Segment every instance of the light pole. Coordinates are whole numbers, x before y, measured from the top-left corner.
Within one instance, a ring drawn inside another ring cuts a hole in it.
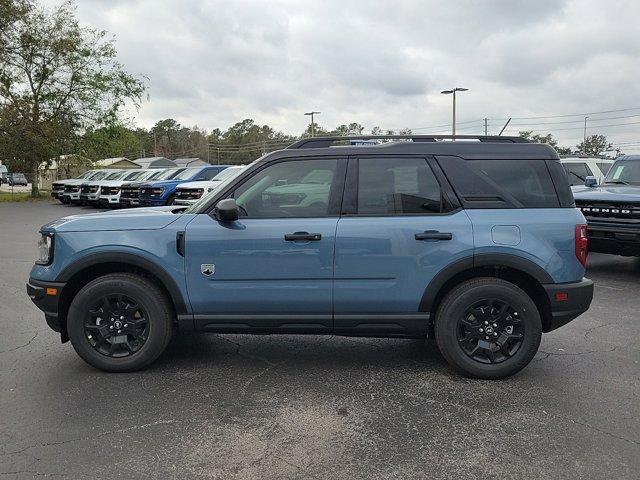
[[[311,137],[314,137],[315,133],[314,116],[315,115],[322,113],[318,111],[310,111],[312,112],[307,112],[303,114],[311,117]]]
[[[584,156],[586,149],[586,143],[587,133],[586,135],[587,129],[587,119],[590,117],[586,116],[584,118],[584,130],[583,137],[582,152]]]
[[[441,91],[441,94],[453,94],[453,104],[452,125],[452,136],[456,136],[456,92],[468,91],[467,88],[460,87],[456,87],[450,90],[445,90]]]

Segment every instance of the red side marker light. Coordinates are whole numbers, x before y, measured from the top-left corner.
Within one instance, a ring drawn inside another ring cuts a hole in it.
[[[555,300],[561,302],[569,301],[568,300],[568,293],[566,292],[559,292],[555,293]]]
[[[54,296],[57,295],[58,291],[57,288],[46,288],[46,295]]]

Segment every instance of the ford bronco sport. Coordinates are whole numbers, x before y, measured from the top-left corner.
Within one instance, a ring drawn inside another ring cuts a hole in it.
[[[406,136],[398,137],[365,137],[376,142],[352,146],[345,137],[309,138],[261,157],[235,178],[190,207],[132,210],[65,217],[42,227],[38,258],[26,287],[31,298],[44,313],[47,323],[90,364],[106,371],[130,371],[148,366],[164,351],[174,331],[266,334],[285,333],[422,338],[433,335],[443,356],[456,370],[473,377],[491,379],[506,377],[524,368],[535,355],[543,334],[570,322],[589,308],[594,284],[584,277],[587,252],[586,224],[582,213],[576,208],[566,175],[555,151],[547,145],[531,144],[518,137]]]

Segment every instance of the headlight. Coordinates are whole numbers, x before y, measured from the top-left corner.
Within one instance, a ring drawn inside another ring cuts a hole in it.
[[[53,254],[53,234],[47,233],[43,233],[40,238],[38,242],[38,259],[36,260],[36,264],[43,265],[48,265],[52,262]]]

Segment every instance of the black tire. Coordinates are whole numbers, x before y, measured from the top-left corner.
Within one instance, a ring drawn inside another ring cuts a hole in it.
[[[508,377],[518,372],[528,365],[535,355],[540,345],[542,330],[540,314],[532,299],[518,286],[499,278],[480,278],[463,282],[447,294],[438,308],[435,321],[435,337],[439,350],[452,367],[466,376],[482,379],[499,379]],[[497,319],[493,325],[491,318]]]
[[[117,273],[106,275],[93,280],[80,290],[72,301],[68,314],[67,325],[70,340],[78,355],[89,364],[99,369],[110,372],[127,372],[142,369],[157,359],[164,350],[171,339],[173,322],[172,307],[164,292],[153,282],[143,277],[127,273]],[[112,319],[99,317],[102,315],[111,316],[112,305],[120,305],[120,313],[132,312],[131,305],[138,307],[138,317],[145,321],[142,327],[135,327],[136,318],[131,320],[132,325],[122,329],[122,336],[107,329],[114,326]],[[96,304],[106,298],[109,306],[96,308]],[[99,350],[115,350],[119,352],[108,352]]]

